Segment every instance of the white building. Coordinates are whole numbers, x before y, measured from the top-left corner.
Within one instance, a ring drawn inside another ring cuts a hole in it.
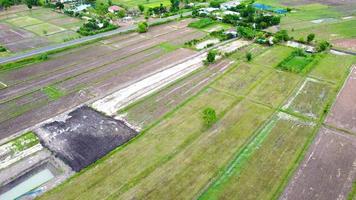
[[[231,1],[220,4],[220,8],[223,10],[228,10],[237,6],[241,4],[241,1],[239,0],[234,0],[236,1]]]

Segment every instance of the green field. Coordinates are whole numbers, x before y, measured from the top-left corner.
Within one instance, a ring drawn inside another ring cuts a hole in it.
[[[254,44],[235,53],[229,58],[236,61],[232,68],[196,94],[175,107],[167,106],[170,111],[163,114],[156,115],[163,105],[157,102],[171,102],[178,98],[173,95],[167,100],[161,101],[160,98],[166,98],[171,91],[182,86],[180,81],[125,109],[120,113],[126,115],[129,122],[144,123],[144,130],[132,141],[116,150],[55,189],[44,195],[41,199],[143,199],[164,199],[168,197],[179,197],[183,199],[269,199],[278,197],[302,158],[306,149],[312,140],[324,116],[327,105],[336,95],[335,90],[341,82],[334,82],[311,79],[306,73],[302,75],[275,69],[276,65],[291,54],[294,49],[281,46],[265,47]],[[313,67],[312,76],[329,77],[320,63],[327,62],[330,58],[343,59],[347,58],[327,54]],[[216,110],[218,121],[211,127],[205,127],[202,115],[203,110],[208,107]],[[241,52],[251,51],[256,54],[251,62],[247,63]],[[342,67],[347,70],[350,60],[343,63]]]
[[[143,5],[147,8],[160,6],[161,2],[164,6],[170,6],[170,1],[168,0],[114,0],[111,2],[118,4],[122,4],[129,7],[133,7],[137,8],[138,5]]]

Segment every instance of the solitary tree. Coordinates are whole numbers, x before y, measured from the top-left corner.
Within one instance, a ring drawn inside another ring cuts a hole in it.
[[[206,61],[208,64],[211,63],[213,63],[215,61],[217,52],[213,50],[210,50],[208,53]]]
[[[206,127],[211,127],[217,120],[217,118],[215,110],[212,108],[207,108],[203,110],[203,117],[204,123]]]
[[[317,51],[320,52],[324,51],[333,46],[328,42],[326,41],[322,41],[318,43],[317,47]]]
[[[252,55],[249,51],[247,54],[246,52],[246,59],[248,62],[252,60]]]
[[[143,33],[148,31],[148,23],[146,22],[140,22],[139,21],[137,30],[139,33]]]
[[[171,8],[170,9],[171,11],[175,11],[179,10],[179,5],[180,1],[178,0],[170,0],[171,4]]]
[[[6,10],[11,6],[11,2],[8,0],[0,0],[0,7],[4,8]]]
[[[138,8],[142,14],[144,12],[145,8],[141,3],[139,6],[138,4]]]
[[[307,38],[307,43],[309,43],[313,41],[315,37],[315,34],[312,33],[308,35]]]

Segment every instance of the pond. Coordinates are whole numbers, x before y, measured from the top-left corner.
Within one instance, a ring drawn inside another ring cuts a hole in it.
[[[30,193],[33,190],[37,188],[52,179],[54,176],[52,172],[48,169],[46,168],[42,170],[41,170],[29,178],[16,185],[16,186],[11,189],[0,195],[0,199],[3,200],[9,200],[16,199],[20,197]]]

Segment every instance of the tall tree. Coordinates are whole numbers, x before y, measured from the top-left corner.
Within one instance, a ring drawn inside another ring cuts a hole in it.
[[[178,0],[170,0],[171,4],[171,8],[170,9],[171,11],[175,11],[179,10],[179,5],[180,1]]]

